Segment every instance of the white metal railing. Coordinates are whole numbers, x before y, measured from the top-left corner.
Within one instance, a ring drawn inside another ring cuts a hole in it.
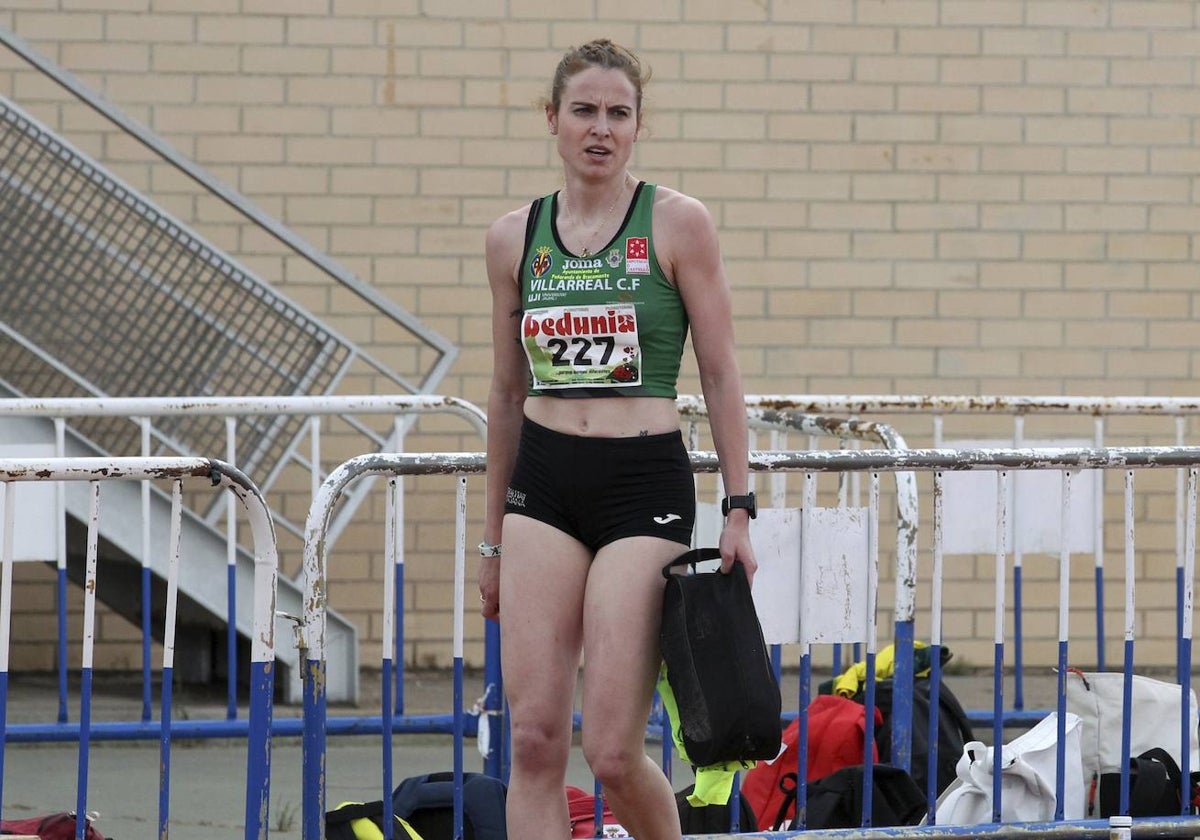
[[[197,479],[226,490],[242,505],[249,522],[254,544],[254,580],[249,722],[247,730],[245,838],[266,838],[270,798],[272,718],[275,646],[275,591],[278,563],[274,532],[268,510],[259,490],[241,471],[219,460],[192,458],[78,458],[0,459],[0,495],[3,499],[2,574],[0,597],[0,799],[2,803],[4,745],[12,737],[59,739],[69,729],[79,742],[76,814],[87,814],[88,772],[91,738],[109,739],[157,733],[161,741],[159,761],[158,837],[168,836],[172,737],[176,730],[172,720],[172,692],[179,579],[189,559],[181,549],[182,496],[184,480]],[[63,723],[8,725],[7,720],[9,657],[12,639],[13,543],[17,482],[88,482],[88,516],[80,678],[81,717],[77,727]],[[164,620],[162,629],[161,716],[157,723],[92,722],[93,672],[97,594],[103,587],[104,574],[98,562],[101,521],[101,484],[115,481],[170,481],[172,489],[172,514],[165,552],[169,559]],[[77,827],[77,836],[82,837],[83,823]]]
[[[747,406],[751,450],[785,451],[791,448],[790,433],[805,435],[806,449],[814,451],[831,442],[843,449],[870,443],[886,449],[908,449],[906,440],[894,426],[883,422],[806,413],[797,409]],[[901,654],[896,659],[900,680],[912,679],[908,672],[915,635],[917,546],[919,517],[918,493],[915,474],[911,472],[897,472],[892,475],[895,483],[896,528],[893,604],[893,625],[894,643]],[[709,419],[704,401],[682,396],[677,402],[678,411],[687,424],[689,445],[692,450],[700,449],[697,423]],[[839,508],[860,504],[862,495],[860,474],[839,472],[837,498]],[[787,473],[780,471],[769,474],[770,494],[763,500],[768,507],[787,508]],[[841,645],[833,645],[831,652],[831,669],[840,673],[844,663],[844,652]],[[907,759],[909,747],[906,741],[897,738],[899,760]],[[777,668],[782,668],[782,648],[773,644],[772,657]],[[715,504],[709,510],[716,522],[710,523],[710,531],[720,528],[717,509]],[[897,726],[904,726],[905,708],[893,720]],[[723,495],[718,474],[716,499]],[[700,510],[697,531],[703,518]],[[751,472],[751,483],[757,475]]]
[[[861,472],[869,484],[870,524],[861,556],[868,568],[877,568],[879,558],[878,525],[879,474],[911,471],[932,474],[933,558],[930,628],[936,680],[942,642],[942,481],[949,472],[994,472],[1000,485],[1008,481],[1015,472],[1060,471],[1064,477],[1063,509],[1070,509],[1071,476],[1081,471],[1123,471],[1130,488],[1138,471],[1182,468],[1187,473],[1187,499],[1184,529],[1187,554],[1180,598],[1185,607],[1180,642],[1190,658],[1180,687],[1186,697],[1191,687],[1190,661],[1196,544],[1196,491],[1200,462],[1200,447],[1129,447],[1095,448],[1062,447],[967,450],[753,451],[750,456],[751,470],[762,473],[795,472],[804,476],[806,499],[814,499],[817,474]],[[416,455],[369,455],[349,460],[333,471],[314,500],[307,525],[305,547],[306,613],[303,632],[306,642],[303,837],[317,839],[324,807],[325,737],[324,690],[325,648],[323,642],[328,547],[322,533],[341,490],[360,477],[441,474],[457,477],[454,606],[455,670],[454,725],[455,773],[462,773],[462,739],[469,734],[462,712],[462,632],[465,580],[465,477],[485,470],[484,456],[476,452]],[[996,514],[994,630],[995,638],[993,738],[1002,739],[1003,693],[1000,683],[1005,662],[1004,620],[1006,563],[1011,551],[1002,525],[1009,515],[1006,493],[998,492]],[[1040,836],[1098,836],[1102,825],[1095,821],[1081,824],[1056,822],[1031,826],[1002,826],[872,829],[881,836],[914,837],[941,835],[1013,837],[1033,831]],[[1125,505],[1127,615],[1125,623],[1127,673],[1134,667],[1133,528],[1134,505]],[[1064,539],[1059,580],[1059,673],[1069,657],[1070,569]],[[801,675],[797,714],[803,719],[810,697],[810,650],[815,629],[801,620],[796,638],[801,646]],[[1200,830],[1199,821],[1182,816],[1141,820],[1138,824],[1174,837]],[[868,620],[856,640],[866,647],[868,680],[874,680],[875,622]],[[697,473],[717,473],[718,462],[714,452],[691,452],[692,466]],[[396,609],[394,593],[384,586],[385,616]],[[896,681],[892,702],[903,705],[904,683]],[[931,704],[931,731],[937,732],[937,703]],[[396,544],[392,518],[387,539],[390,548]],[[802,570],[808,561],[802,540],[800,560]],[[391,780],[385,772],[383,795],[387,797]],[[875,604],[871,591],[858,603]],[[870,814],[869,795],[864,803],[864,822]],[[1058,692],[1060,718],[1064,693]],[[391,726],[384,727],[385,739],[390,739]],[[502,750],[494,741],[487,749]],[[390,756],[390,740],[383,749]]]
[[[236,464],[239,418],[274,416],[299,416],[308,418],[309,451],[306,455],[293,447],[282,460],[295,460],[310,469],[314,491],[325,475],[320,471],[322,434],[319,419],[332,416],[341,417],[375,449],[402,449],[405,432],[417,415],[446,414],[462,418],[481,439],[486,441],[486,415],[474,404],[454,397],[427,395],[368,395],[360,396],[220,397],[191,397],[183,396],[79,398],[19,398],[0,400],[0,417],[50,418],[65,425],[72,419],[101,417],[128,420],[139,427],[144,457],[161,448],[175,454],[188,454],[180,443],[155,428],[153,419],[169,417],[217,417],[226,420],[225,457]],[[381,435],[354,418],[368,415],[390,415],[395,417],[390,433]],[[273,511],[278,528],[301,537],[303,533],[303,522],[290,520]],[[263,493],[270,493],[282,469],[276,467],[260,482]],[[333,528],[335,536],[352,511],[340,515]],[[219,511],[205,517],[211,524],[219,518]],[[129,453],[106,453],[121,456]]]
[[[810,413],[832,413],[852,416],[890,414],[941,416],[956,414],[1029,416],[1040,415],[1068,415],[1102,417],[1135,415],[1142,416],[1184,417],[1200,415],[1200,400],[1193,398],[1151,397],[948,395],[872,395],[786,394],[764,395],[752,394],[746,396],[747,407],[769,409],[792,409]],[[680,397],[680,403],[700,402],[699,397]]]
[[[155,422],[163,418],[210,417],[225,422],[224,461],[237,465],[239,458],[237,443],[240,424],[244,418],[298,416],[306,418],[308,451],[298,451],[299,437],[284,458],[308,471],[314,494],[327,473],[322,469],[322,418],[343,417],[351,433],[357,433],[363,449],[403,449],[406,432],[418,416],[447,415],[462,419],[470,433],[486,441],[486,417],[480,409],[465,400],[441,396],[365,396],[271,397],[168,397],[19,399],[0,400],[0,425],[20,419],[52,422],[53,432],[33,432],[52,441],[55,456],[101,455],[70,430],[73,419],[104,418],[130,423],[140,441],[140,452],[102,453],[115,456],[195,455],[156,430]],[[239,550],[235,506],[230,500],[223,509],[218,504],[197,514],[207,526],[224,537],[227,596],[222,610],[229,617],[226,647],[229,664],[227,715],[236,716],[236,667],[237,607],[234,580]],[[141,487],[142,618],[143,719],[150,717],[148,603],[152,554],[149,546],[152,494],[149,482]],[[346,494],[329,531],[329,540],[335,541],[369,491],[369,483],[362,483]],[[342,671],[343,662],[332,676],[331,696],[341,701],[357,698],[357,669]],[[271,509],[274,525],[280,532],[303,536],[303,524]],[[284,579],[280,591],[289,613],[300,614],[299,593],[292,581]],[[285,698],[294,703],[300,700],[300,683],[297,666],[285,687]],[[358,644],[353,626],[336,615],[340,635],[350,645]],[[59,656],[60,719],[65,719],[66,674]],[[379,433],[357,418],[385,417],[390,431]],[[264,495],[270,495],[282,471],[274,470],[259,486]],[[59,531],[57,566],[65,569],[65,531]],[[278,654],[298,666],[296,651],[284,648]],[[65,638],[65,612],[60,611],[60,640]],[[58,508],[64,511],[65,499],[59,489]],[[59,517],[59,529],[65,529],[65,518]],[[31,428],[14,431],[27,436]]]
[[[929,417],[933,448],[956,446],[944,438],[947,418],[955,417],[971,423],[985,417],[1012,417],[1011,447],[1043,444],[1029,444],[1027,421],[1037,418],[1078,418],[1091,420],[1091,427],[1079,436],[1091,439],[1090,446],[1105,447],[1114,420],[1122,418],[1156,418],[1171,425],[1160,433],[1143,429],[1139,435],[1145,444],[1183,446],[1188,443],[1190,422],[1193,436],[1200,434],[1200,398],[1186,397],[989,395],[882,395],[777,394],[745,396],[749,412],[797,411],[883,419],[896,424],[906,417]],[[1106,629],[1104,623],[1104,489],[1101,482],[1095,482],[1089,503],[1092,526],[1093,584],[1096,603],[1096,666],[1105,669]],[[1024,707],[1023,616],[1021,605],[1024,572],[1021,546],[1014,546],[1014,620],[1016,624],[1014,706],[1019,709]],[[1176,591],[1180,590],[1184,561],[1184,534],[1181,528],[1175,529]],[[1183,522],[1185,499],[1183,471],[1177,471],[1175,479],[1175,522]],[[700,397],[680,397],[680,405],[702,405]],[[972,440],[955,448],[968,448],[991,444]],[[1180,650],[1176,662],[1177,672],[1187,667]],[[1176,604],[1177,634],[1182,617],[1182,605]],[[1012,529],[1022,526],[1014,505]],[[905,427],[904,431],[911,440],[917,436],[917,430]],[[1051,441],[1047,445],[1076,445]],[[1016,488],[1009,488],[1011,502]]]

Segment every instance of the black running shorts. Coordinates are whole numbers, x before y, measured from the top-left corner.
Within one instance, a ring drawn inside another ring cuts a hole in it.
[[[689,459],[680,431],[653,435],[615,438],[583,437],[558,432],[524,419],[515,467],[506,494],[505,512],[531,517],[574,537],[594,552],[620,538],[650,535],[690,546],[695,517],[695,487]]]

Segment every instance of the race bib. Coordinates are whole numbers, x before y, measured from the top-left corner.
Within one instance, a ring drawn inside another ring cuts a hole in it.
[[[522,342],[529,361],[535,390],[581,387],[627,387],[641,385],[641,357],[635,305],[625,304],[546,307],[527,311],[522,321]]]

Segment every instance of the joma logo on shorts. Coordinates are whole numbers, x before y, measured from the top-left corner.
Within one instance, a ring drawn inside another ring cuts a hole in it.
[[[510,486],[506,492],[506,503],[518,507],[526,507],[526,493],[512,489]]]

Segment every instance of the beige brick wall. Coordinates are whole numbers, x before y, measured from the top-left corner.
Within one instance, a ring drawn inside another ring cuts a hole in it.
[[[1200,10],[1191,0],[903,0],[774,0],[769,4],[714,0],[572,0],[551,6],[530,0],[7,0],[0,23],[460,346],[462,355],[438,390],[484,404],[490,371],[482,239],[489,220],[560,183],[553,150],[534,103],[564,48],[603,34],[637,48],[655,73],[647,95],[647,131],[634,156],[635,174],[689,191],[705,201],[718,221],[735,299],[740,361],[750,393],[849,393],[1193,395],[1200,366],[1197,172],[1200,168]],[[312,273],[236,220],[10,53],[0,49],[0,90],[234,253],[289,295],[384,356],[378,321],[343,289],[314,284]],[[408,603],[416,608],[408,660],[444,663],[448,647],[432,616],[443,612],[452,503],[444,479],[416,482],[432,499],[411,513]],[[381,578],[375,540],[362,529],[344,549],[372,554],[333,602],[353,614],[375,646],[377,629],[357,596]],[[990,607],[964,598],[947,633],[975,661],[990,662]],[[477,448],[462,432],[441,432],[413,441],[426,449]],[[895,421],[916,441],[928,433],[910,417]],[[469,658],[478,662],[480,629],[469,626]],[[683,391],[696,391],[694,364],[687,363]],[[1174,436],[1167,423],[1145,435]]]

